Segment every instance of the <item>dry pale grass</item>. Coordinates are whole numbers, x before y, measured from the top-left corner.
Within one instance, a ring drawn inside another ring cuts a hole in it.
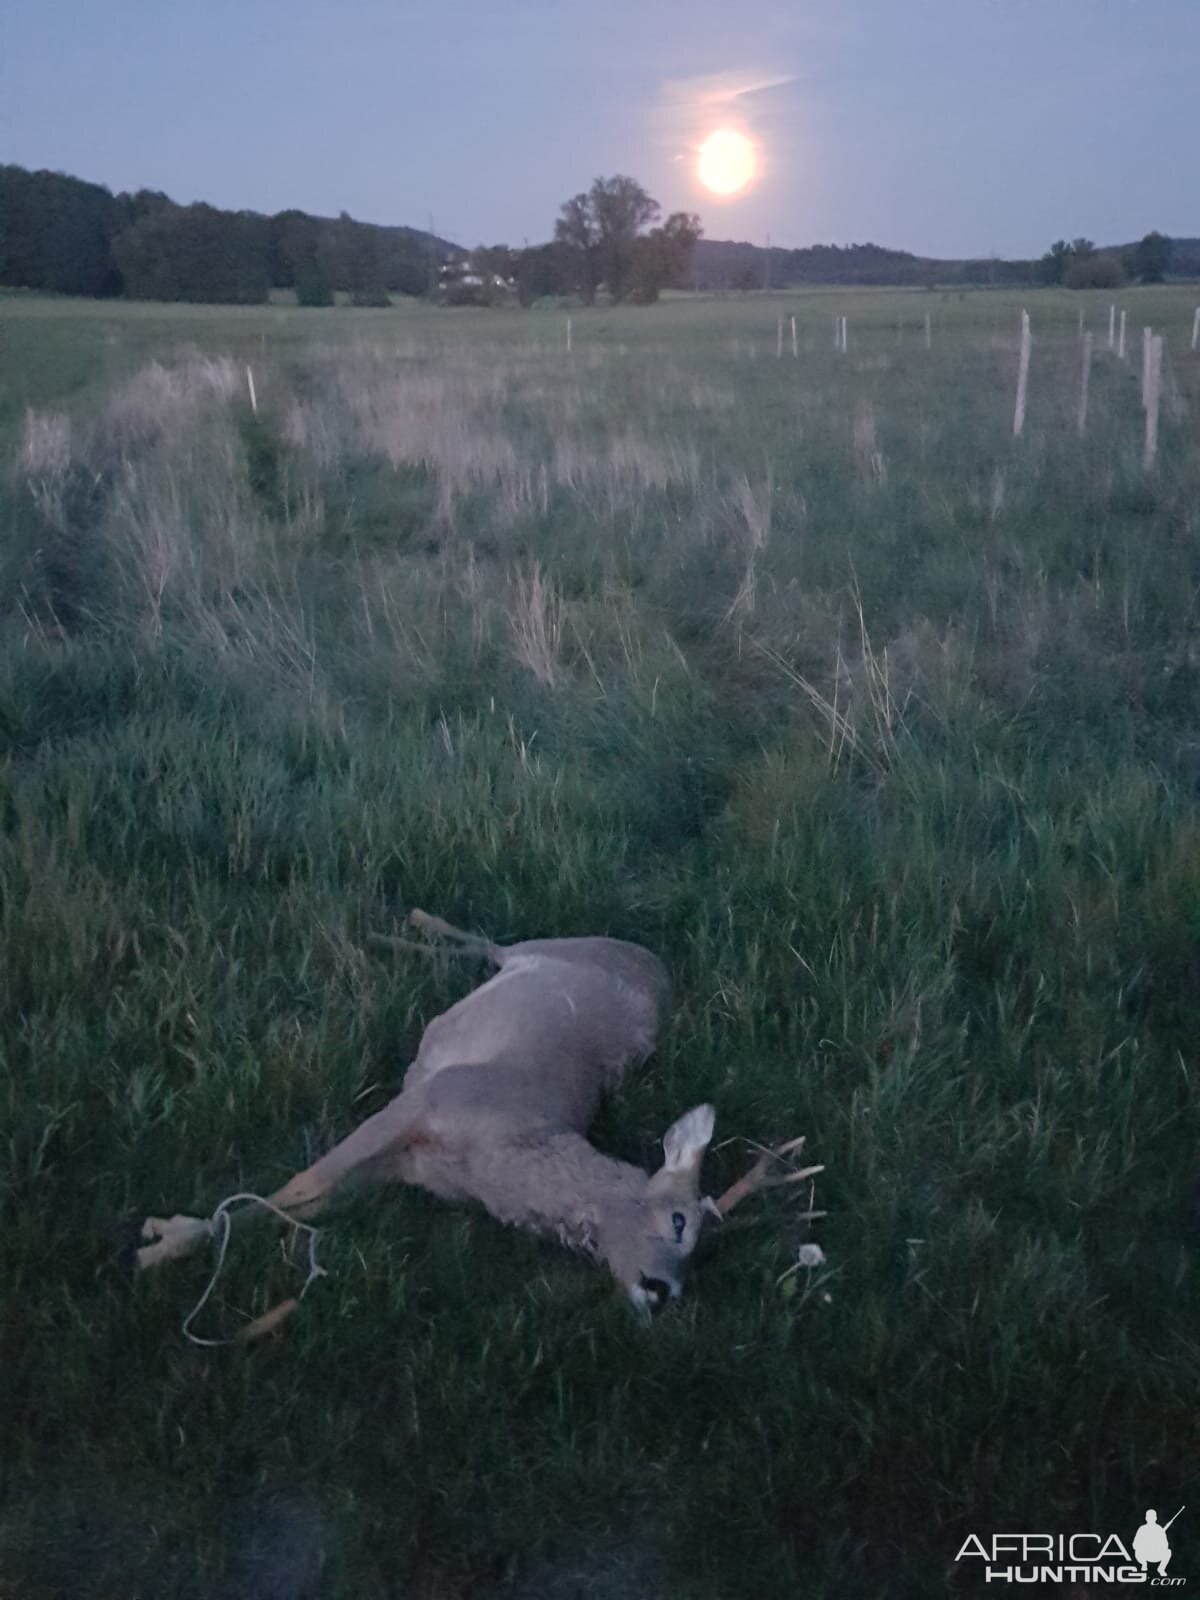
[[[117,453],[128,453],[147,443],[167,439],[176,445],[201,419],[225,408],[242,387],[241,371],[231,358],[195,355],[170,368],[154,360],[112,391],[99,427],[106,446]]]
[[[334,466],[354,457],[382,458],[395,469],[414,468],[428,473],[434,487],[434,527],[445,535],[457,529],[461,505],[468,496],[487,496],[489,516],[500,526],[548,513],[552,495],[561,491],[584,498],[588,509],[604,518],[632,514],[647,494],[701,486],[701,455],[694,441],[676,426],[635,433],[621,416],[599,413],[592,399],[592,370],[607,354],[569,364],[547,352],[496,353],[494,366],[481,362],[479,351],[457,352],[435,366],[413,364],[407,369],[375,349],[331,357],[318,398],[291,400],[283,413],[282,436],[290,457],[285,474],[288,484],[305,485],[309,503],[315,503],[315,481]],[[711,385],[699,388],[697,405],[724,405]],[[669,394],[662,395],[665,418]]]
[[[860,484],[870,487],[879,487],[885,484],[887,479],[887,468],[885,459],[878,445],[874,402],[869,397],[861,397],[857,405],[853,425],[853,448],[856,478]]]
[[[65,487],[72,456],[72,420],[64,413],[40,412],[26,408],[18,464],[36,506],[49,526],[62,529],[65,517]]]
[[[32,408],[26,408],[19,458],[19,468],[31,478],[48,477],[65,473],[71,458],[72,429],[70,417],[63,413],[37,411]]]
[[[754,613],[757,587],[757,561],[770,540],[774,488],[773,475],[768,465],[765,482],[756,490],[744,474],[738,479],[728,500],[735,515],[735,536],[743,561],[742,575],[737,589],[724,617],[726,623],[748,617]]]
[[[562,652],[565,620],[563,598],[554,580],[546,575],[535,560],[527,568],[515,571],[510,578],[507,614],[514,657],[546,688],[557,688],[562,677]]]
[[[262,538],[231,405],[240,387],[239,369],[230,359],[191,357],[170,368],[155,361],[113,389],[104,408],[86,429],[73,429],[69,417],[28,412],[16,468],[44,525],[41,546],[35,551],[27,584],[44,587],[43,604],[56,614],[65,592],[97,588],[99,570],[110,574],[108,591],[88,593],[88,614],[114,608],[140,620],[157,635],[167,601],[188,608],[221,603],[240,583]],[[86,489],[87,515],[68,526],[67,493],[77,497]]]
[[[672,487],[698,487],[700,475],[699,453],[691,440],[650,440],[627,431],[610,437],[563,432],[555,434],[550,472],[555,486],[600,501],[597,510],[611,515],[634,506],[648,491],[664,491]]]

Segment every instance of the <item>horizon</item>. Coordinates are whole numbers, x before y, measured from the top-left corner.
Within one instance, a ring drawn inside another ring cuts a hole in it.
[[[917,260],[941,260],[948,263],[994,259],[1003,262],[1036,262],[1044,252],[1026,257],[972,256],[960,252],[942,257],[923,257],[878,239],[843,240],[815,239],[803,245],[763,244],[748,238],[723,237],[702,234],[699,242],[742,249],[769,250],[775,253],[801,253],[807,250],[852,250],[877,249],[896,255],[908,255]],[[122,193],[132,195],[140,191],[151,192],[148,185],[138,185],[121,191],[85,174],[43,167],[26,168],[30,172],[50,172],[57,177],[104,188],[116,198]],[[249,207],[219,207],[201,197],[181,202],[167,192],[166,199],[173,204],[183,207],[206,205],[230,214],[269,218],[295,211],[302,212],[304,208],[289,208],[282,212],[259,211]],[[401,230],[427,236],[429,231],[413,223],[379,222],[372,218],[350,216],[351,221],[362,226]],[[1099,253],[1132,247],[1140,241],[1132,239],[1088,241]],[[440,234],[434,235],[439,244],[462,250],[467,255],[475,248],[487,249],[485,245],[470,246]],[[333,222],[343,208],[336,212],[306,214],[319,222]],[[1173,243],[1185,242],[1191,244],[1197,236],[1189,234],[1165,235]],[[540,245],[551,241],[532,240],[531,244]],[[1072,243],[1061,239],[1052,243]]]
[[[627,3],[569,20],[543,0],[523,0],[501,26],[473,0],[448,13],[424,3],[385,8],[376,0],[353,0],[330,33],[322,7],[255,0],[238,10],[220,3],[191,21],[189,38],[141,0],[122,0],[100,20],[67,0],[12,22],[0,75],[0,130],[6,162],[72,174],[116,191],[154,188],[177,201],[271,214],[286,209],[429,231],[460,245],[540,243],[551,236],[559,206],[602,173],[630,173],[669,211],[698,211],[708,239],[787,249],[856,241],[943,259],[1036,259],[1056,239],[1086,236],[1105,246],[1126,243],[1155,228],[1173,237],[1200,234],[1174,176],[1189,134],[1200,48],[1200,11],[1187,0],[1059,0],[1051,6],[981,4],[970,9],[929,0],[918,15],[895,16],[882,0],[859,0],[798,19],[758,0],[732,20],[709,0],[685,8],[671,0],[644,17]],[[725,201],[703,190],[694,171],[699,139],[726,123],[746,131],[760,153],[758,177]],[[110,103],[97,119],[97,83]]]

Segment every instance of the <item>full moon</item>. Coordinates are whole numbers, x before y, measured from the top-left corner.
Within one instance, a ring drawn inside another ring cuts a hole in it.
[[[741,191],[755,176],[757,165],[755,146],[747,136],[733,129],[723,128],[715,131],[706,138],[700,148],[697,169],[699,179],[709,191],[718,196],[731,196]]]

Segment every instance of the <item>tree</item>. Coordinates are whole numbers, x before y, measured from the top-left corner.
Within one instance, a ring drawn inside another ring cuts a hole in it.
[[[688,213],[673,213],[662,226],[646,231],[661,213],[661,207],[634,179],[621,175],[596,179],[590,189],[571,198],[562,207],[554,230],[561,289],[579,294],[585,304],[592,304],[602,283],[615,304],[632,297],[643,304],[655,299],[664,286],[686,284],[693,249],[701,231],[698,217]]]
[[[1070,246],[1063,239],[1056,241],[1039,261],[1037,269],[1037,275],[1040,282],[1048,286],[1060,285],[1064,282],[1071,255]]]
[[[1125,274],[1121,261],[1116,254],[1105,252],[1079,256],[1072,259],[1066,273],[1065,284],[1069,289],[1101,288],[1110,289],[1119,287],[1125,282]]]
[[[173,201],[164,192],[145,189],[140,189],[132,194],[122,192],[117,198],[118,203],[122,208],[127,224],[137,223],[145,216],[156,212],[171,211],[179,209]]]
[[[694,250],[703,233],[699,216],[693,213],[677,212],[669,215],[660,229],[653,230],[651,237],[660,239],[660,257],[665,274],[663,286],[678,289],[690,288]]]
[[[561,259],[562,247],[557,244],[549,243],[527,248],[515,254],[515,272],[518,300],[521,306],[529,307],[538,299],[557,295],[564,276],[564,267]]]
[[[699,218],[692,213],[672,213],[663,225],[638,238],[635,243],[631,299],[645,305],[656,300],[664,287],[685,288],[688,284],[694,246],[703,232]]]
[[[590,190],[590,198],[597,236],[597,254],[601,281],[605,284],[614,303],[620,303],[632,290],[639,234],[660,215],[661,208],[636,181],[628,177],[619,175],[608,179],[597,179]]]
[[[559,247],[558,257],[562,272],[562,287],[568,291],[578,293],[586,306],[594,303],[598,281],[597,245],[598,232],[590,195],[581,192],[565,202],[555,226],[555,240]]]
[[[1133,271],[1141,283],[1162,283],[1171,260],[1172,246],[1171,239],[1155,229],[1143,237],[1133,252]]]
[[[360,285],[360,263],[356,248],[356,223],[344,209],[335,220],[323,222],[318,237],[316,259],[320,271],[333,288],[350,292]]]
[[[109,296],[121,293],[121,280],[112,255],[111,241],[125,223],[125,212],[107,188],[48,171],[29,172],[15,165],[0,168],[0,284],[72,294]]]
[[[314,259],[300,267],[295,274],[294,284],[298,306],[309,308],[325,308],[333,306],[335,302],[332,288]]]
[[[270,243],[266,219],[249,213],[224,212],[205,205],[151,209],[114,241],[113,252],[124,279],[126,293],[135,298],[220,303],[262,303],[268,296]]]
[[[271,218],[199,205],[181,208],[163,193],[144,189],[114,196],[105,188],[60,174],[0,165],[0,285],[91,295],[127,294],[152,298],[230,301],[261,301],[269,284],[307,289],[303,298],[322,304],[335,286],[380,302],[385,290],[420,295],[429,287],[432,256],[445,253],[440,243],[411,229],[360,224],[344,214],[333,221],[290,209]],[[124,267],[130,270],[130,282],[123,284]]]
[[[271,281],[275,287],[299,287],[301,280],[310,281],[317,275],[316,261],[318,244],[322,223],[316,218],[296,209],[289,209],[274,215],[269,222]]]
[[[1035,269],[1038,282],[1048,286],[1067,284],[1076,288],[1089,277],[1083,265],[1097,257],[1097,250],[1093,241],[1081,236],[1069,243],[1062,239],[1057,240],[1037,264]],[[1102,278],[1111,273],[1112,268],[1106,266],[1098,270]],[[1097,282],[1094,286],[1112,286],[1106,283]]]

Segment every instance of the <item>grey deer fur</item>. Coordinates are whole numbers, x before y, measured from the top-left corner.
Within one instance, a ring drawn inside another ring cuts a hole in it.
[[[709,1104],[689,1109],[664,1134],[664,1165],[654,1174],[601,1154],[585,1138],[602,1094],[652,1051],[670,986],[662,962],[639,945],[605,937],[533,940],[502,946],[462,932],[420,911],[408,921],[428,934],[451,939],[500,970],[427,1026],[399,1096],[269,1197],[269,1205],[304,1223],[352,1187],[396,1181],[419,1185],[444,1198],[477,1200],[499,1220],[550,1235],[605,1262],[643,1316],[680,1296],[685,1266],[714,1203],[699,1194],[700,1165],[713,1132],[714,1110]],[[141,1269],[197,1248],[213,1231],[199,1218],[147,1220],[137,1262]],[[393,939],[376,941],[425,951],[436,946]],[[280,1319],[286,1311],[260,1319],[255,1334]]]

